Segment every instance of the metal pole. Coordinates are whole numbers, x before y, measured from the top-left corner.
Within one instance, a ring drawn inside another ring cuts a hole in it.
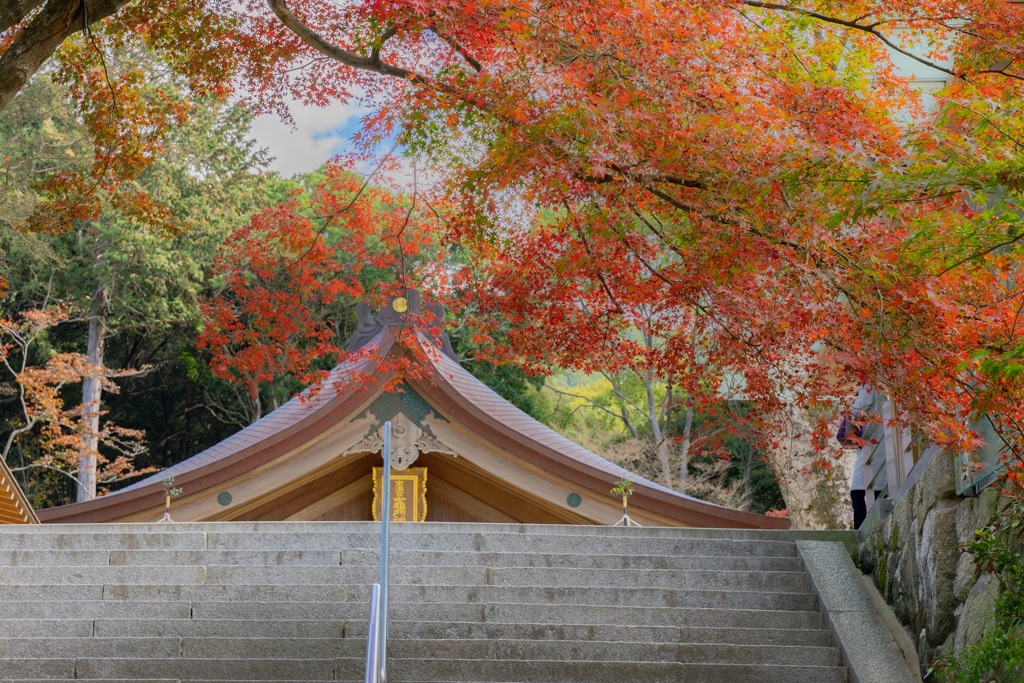
[[[368,635],[368,642],[365,683],[380,683],[378,670],[379,658],[380,624],[379,620],[380,594],[380,584],[374,583],[371,592],[370,631]]]
[[[383,492],[381,512],[382,527],[380,577],[380,643],[378,652],[381,683],[386,683],[387,679],[388,602],[389,546],[389,534],[391,518],[391,468],[390,464],[391,446],[391,424],[389,420],[384,423],[383,446]]]

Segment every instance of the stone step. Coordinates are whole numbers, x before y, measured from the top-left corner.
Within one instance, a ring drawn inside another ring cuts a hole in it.
[[[40,679],[53,679],[74,678],[76,675],[74,658],[41,658],[31,659],[9,658],[0,655],[0,674],[3,680]]]
[[[830,633],[822,629],[788,629],[766,628],[652,626],[644,625],[495,623],[408,621],[389,621],[389,634],[398,639],[419,637],[430,639],[448,638],[453,639],[604,641],[744,645],[775,645],[831,647]],[[363,639],[367,638],[368,622],[346,622],[345,637]]]
[[[736,556],[716,555],[671,555],[644,553],[618,554],[605,552],[591,553],[537,552],[445,551],[405,550],[392,553],[389,559],[392,567],[403,566],[421,567],[439,565],[505,567],[537,567],[591,569],[659,570],[788,571],[804,571],[803,563],[799,558],[774,556],[762,557],[743,555]],[[367,563],[379,567],[379,553],[344,549],[340,552],[342,565]]]
[[[44,526],[44,531],[35,532],[29,531],[14,533],[0,531],[0,551],[39,550],[69,550],[92,551],[118,549],[181,550],[206,550],[206,534],[193,531],[173,533],[155,531],[130,533],[126,532],[104,531],[91,532],[57,531]]]
[[[535,640],[620,640],[624,642],[667,643],[714,643],[738,645],[804,645],[828,647],[830,639],[827,631],[808,629],[706,628],[663,626],[615,626],[595,624],[504,624],[465,622],[421,622],[391,621],[389,631],[395,639],[428,638]],[[0,652],[15,646],[14,640],[48,640],[142,638],[240,638],[347,639],[366,640],[367,622],[304,621],[256,622],[241,620],[43,620],[0,621]]]
[[[611,527],[595,525],[527,525],[516,523],[425,522],[421,523],[391,523],[391,534],[396,537],[404,534],[495,533],[511,533],[535,536],[545,535],[599,536],[604,538],[620,536],[643,537],[758,539],[765,540],[794,540],[803,539],[844,541],[854,536],[850,531],[825,531],[644,527]],[[102,533],[214,533],[228,531],[258,533],[355,533],[380,535],[379,522],[289,522],[260,521],[256,522],[205,522],[181,524],[146,523],[113,523],[47,524],[35,527],[0,526],[0,536],[33,533],[73,532],[79,534]]]
[[[342,563],[340,551],[326,550],[270,551],[142,550],[80,550],[31,549],[27,550],[0,550],[0,567],[39,567],[162,566],[224,565],[285,566],[336,566]]]
[[[326,567],[340,565],[379,566],[379,552],[367,549],[335,551],[316,550],[66,550],[41,549],[0,551],[0,567],[193,566],[197,565]],[[415,567],[435,566],[546,567],[654,570],[803,571],[802,561],[795,557],[701,556],[670,556],[654,554],[607,554],[529,553],[460,551],[456,552],[407,550],[391,555],[392,567],[410,566]]]
[[[578,641],[421,639],[417,640],[397,639],[388,643],[388,654],[394,658],[455,660],[484,659],[499,661],[531,660],[592,661],[624,662],[637,661],[694,663],[796,664],[808,666],[838,666],[839,660],[836,650],[830,647],[656,643],[632,643],[617,641]]]
[[[527,535],[520,533],[446,533],[421,535],[417,534],[397,535],[391,539],[391,551],[396,554],[405,550],[466,551],[591,554],[653,554],[695,556],[719,555],[738,556],[795,557],[795,546],[793,541],[714,538],[694,538],[680,537],[648,538],[624,536],[611,537],[543,534]],[[374,551],[379,547],[379,536],[373,535],[340,537],[332,534],[261,534],[224,532],[207,534],[208,549],[252,550],[257,549],[363,549]]]
[[[389,617],[395,620],[478,621],[484,623],[617,624],[621,623],[657,626],[757,628],[767,624],[780,629],[822,628],[821,614],[815,610],[791,611],[770,611],[754,609],[729,609],[684,607],[674,608],[630,606],[628,610],[613,606],[505,603],[489,604],[457,602],[441,603],[399,604],[392,602]],[[220,618],[282,620],[339,619],[339,606],[326,603],[291,603],[283,602],[263,603],[211,602],[193,603],[192,613],[196,619]],[[369,613],[368,603],[354,619],[365,622]]]
[[[27,566],[32,567],[91,567],[109,565],[111,550],[56,550],[51,548],[16,550],[8,549],[4,546],[6,539],[0,534],[0,571],[7,567]]]
[[[90,619],[61,619],[21,618],[13,617],[8,613],[6,602],[0,612],[0,638],[21,637],[91,637],[94,633],[94,621]],[[149,620],[155,623],[163,623],[165,620]],[[175,621],[184,621],[180,619]]]
[[[170,637],[148,637],[110,638],[96,637],[74,638],[46,637],[32,637],[0,639],[0,651],[6,659],[43,659],[56,658],[73,659],[81,657],[120,657],[138,659],[153,658],[173,658],[182,656],[182,639]]]
[[[329,659],[365,655],[366,645],[365,639],[321,638],[294,638],[276,637],[260,638],[238,637],[206,637],[184,638],[164,637],[100,637],[78,638],[14,638],[0,639],[0,650],[7,658],[104,658],[142,660],[183,658],[206,660],[249,658],[256,659]]]
[[[339,669],[339,661],[333,658],[309,658],[293,659],[271,658],[229,658],[223,659],[161,658],[134,659],[83,657],[71,660],[75,666],[75,675],[79,678],[156,678],[246,680],[335,680]],[[344,677],[357,678],[359,670],[365,669],[365,660],[353,659],[343,661]]]
[[[545,601],[530,603],[504,602],[486,603],[453,601],[431,603],[391,603],[390,617],[395,620],[470,621],[493,623],[607,624],[624,623],[656,626],[753,628],[769,626],[780,629],[814,629],[822,627],[821,616],[815,609],[786,609],[767,611],[763,608],[730,608],[681,606],[669,607],[631,604],[619,606],[576,604],[559,604]],[[4,601],[0,624],[5,631],[18,628],[7,624],[21,619],[40,620],[106,620],[147,618],[168,620],[211,619],[292,621],[316,620],[337,621],[366,621],[369,611],[369,592],[366,590],[366,603],[334,603],[327,601],[296,602],[283,600],[242,602],[233,600],[171,601],[128,601],[106,600],[66,601]]]
[[[796,611],[817,609],[817,597],[808,593],[756,591],[641,588],[565,587],[454,585],[420,585],[392,584],[389,589],[392,603],[398,609],[405,603],[421,602],[436,603],[468,602],[489,603],[537,603],[569,605],[598,605],[740,609],[771,609]],[[338,615],[350,615],[368,604],[369,587],[344,585],[206,584],[186,585],[137,584],[87,585],[75,586],[11,585],[2,587],[5,599],[10,601],[39,602],[103,601],[150,602],[163,600],[178,603],[187,601],[199,604],[211,601],[260,602],[318,602],[337,603]]]
[[[684,664],[684,682],[690,683],[849,683],[847,668],[839,666],[770,665],[750,664],[706,664]]]
[[[761,645],[804,645],[825,647],[831,645],[828,632],[821,629],[785,629],[771,628],[643,626],[596,624],[520,623],[491,623],[448,621],[412,621],[391,619],[388,632],[396,639],[420,637],[425,638],[536,640],[621,640],[625,642],[708,643]],[[26,632],[0,632],[5,637],[77,636],[82,637],[166,637],[345,638],[364,640],[367,636],[368,625],[366,621],[293,620],[272,622],[224,619],[166,620],[158,619],[125,619],[121,620],[69,621],[63,633],[47,633],[47,629],[64,622],[49,621]],[[12,625],[20,623],[24,627],[26,622],[0,622]]]
[[[618,641],[394,638],[389,641],[389,655],[399,658],[483,659],[503,660],[624,661],[654,661],[698,663],[794,664],[810,666],[833,666],[839,663],[834,647],[662,643]],[[216,638],[173,638],[167,637],[101,638],[14,638],[0,640],[5,658],[116,658],[138,660],[182,658],[200,660],[238,659],[242,658],[298,660],[302,659],[357,658],[366,652],[365,639],[315,638]]]
[[[677,535],[664,537],[535,534],[513,533],[469,533],[397,533],[391,541],[392,551],[412,550],[567,553],[574,554],[655,554],[679,556],[734,556],[795,557],[795,547],[792,540],[765,540],[753,538],[721,538]],[[223,531],[203,533],[192,531],[171,532],[139,531],[133,533],[70,531],[0,533],[0,551],[43,549],[82,550],[261,550],[266,551],[356,549],[376,551],[380,542],[378,534],[343,531],[335,532],[277,532]]]
[[[625,681],[643,681],[647,683],[787,683],[847,683],[845,667],[831,667],[758,665],[754,667],[698,664],[683,664],[671,662],[572,662],[532,660],[495,662],[491,660],[412,660],[395,658],[389,662],[389,678],[398,681],[543,681],[547,683],[621,683]]]
[[[190,601],[110,601],[99,599],[78,599],[70,597],[63,599],[19,599],[6,595],[8,590],[4,589],[4,598],[0,612],[0,624],[13,620],[28,619],[42,620],[65,619],[73,620],[105,618],[109,619],[145,617],[167,619],[192,619],[192,605]]]
[[[91,621],[94,637],[155,637],[166,636],[180,638],[220,637],[283,638],[311,639],[324,638],[340,639],[347,638],[366,638],[368,629],[367,622],[352,620],[303,619],[265,620],[235,619],[197,619],[164,620],[160,619],[98,619]],[[390,621],[392,625],[405,623]],[[390,627],[389,632],[396,632]]]
[[[669,586],[681,589],[805,592],[809,591],[809,579],[805,572],[679,570],[583,569],[535,567],[469,567],[451,566],[421,567],[397,566],[390,569],[390,580],[395,584],[436,585],[440,583],[464,585],[580,587],[603,586],[630,586],[634,588],[651,588]],[[204,584],[316,586],[354,584],[368,585],[378,580],[377,568],[369,565],[320,567],[205,565],[201,566],[139,567],[106,566],[94,567],[0,567],[0,586],[119,584],[200,585]]]

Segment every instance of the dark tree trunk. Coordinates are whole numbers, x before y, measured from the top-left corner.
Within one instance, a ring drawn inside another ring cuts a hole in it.
[[[90,24],[113,14],[131,0],[50,0],[0,57],[0,110],[4,109],[38,69],[71,34],[83,30],[83,17],[87,17]],[[5,6],[0,12],[0,31],[21,22],[41,2],[34,0],[3,0]]]

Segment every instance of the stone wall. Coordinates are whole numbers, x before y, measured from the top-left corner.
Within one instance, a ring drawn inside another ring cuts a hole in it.
[[[859,554],[861,568],[872,575],[879,590],[916,643],[923,671],[935,661],[949,655],[976,641],[991,622],[997,583],[994,576],[980,573],[964,548],[973,538],[974,530],[988,524],[997,504],[997,493],[992,487],[975,497],[962,497],[955,494],[955,465],[953,458],[938,452],[920,476],[884,519],[876,518],[882,506],[876,506],[862,530]]]

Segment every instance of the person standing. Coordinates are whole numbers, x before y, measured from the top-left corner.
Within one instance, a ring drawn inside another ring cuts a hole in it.
[[[850,486],[850,495],[853,514],[853,529],[859,529],[866,516],[866,485],[864,468],[871,451],[871,443],[865,438],[868,431],[868,426],[874,424],[879,393],[866,386],[862,386],[853,404],[850,417],[844,418],[837,438],[843,446],[856,447],[856,456]]]

